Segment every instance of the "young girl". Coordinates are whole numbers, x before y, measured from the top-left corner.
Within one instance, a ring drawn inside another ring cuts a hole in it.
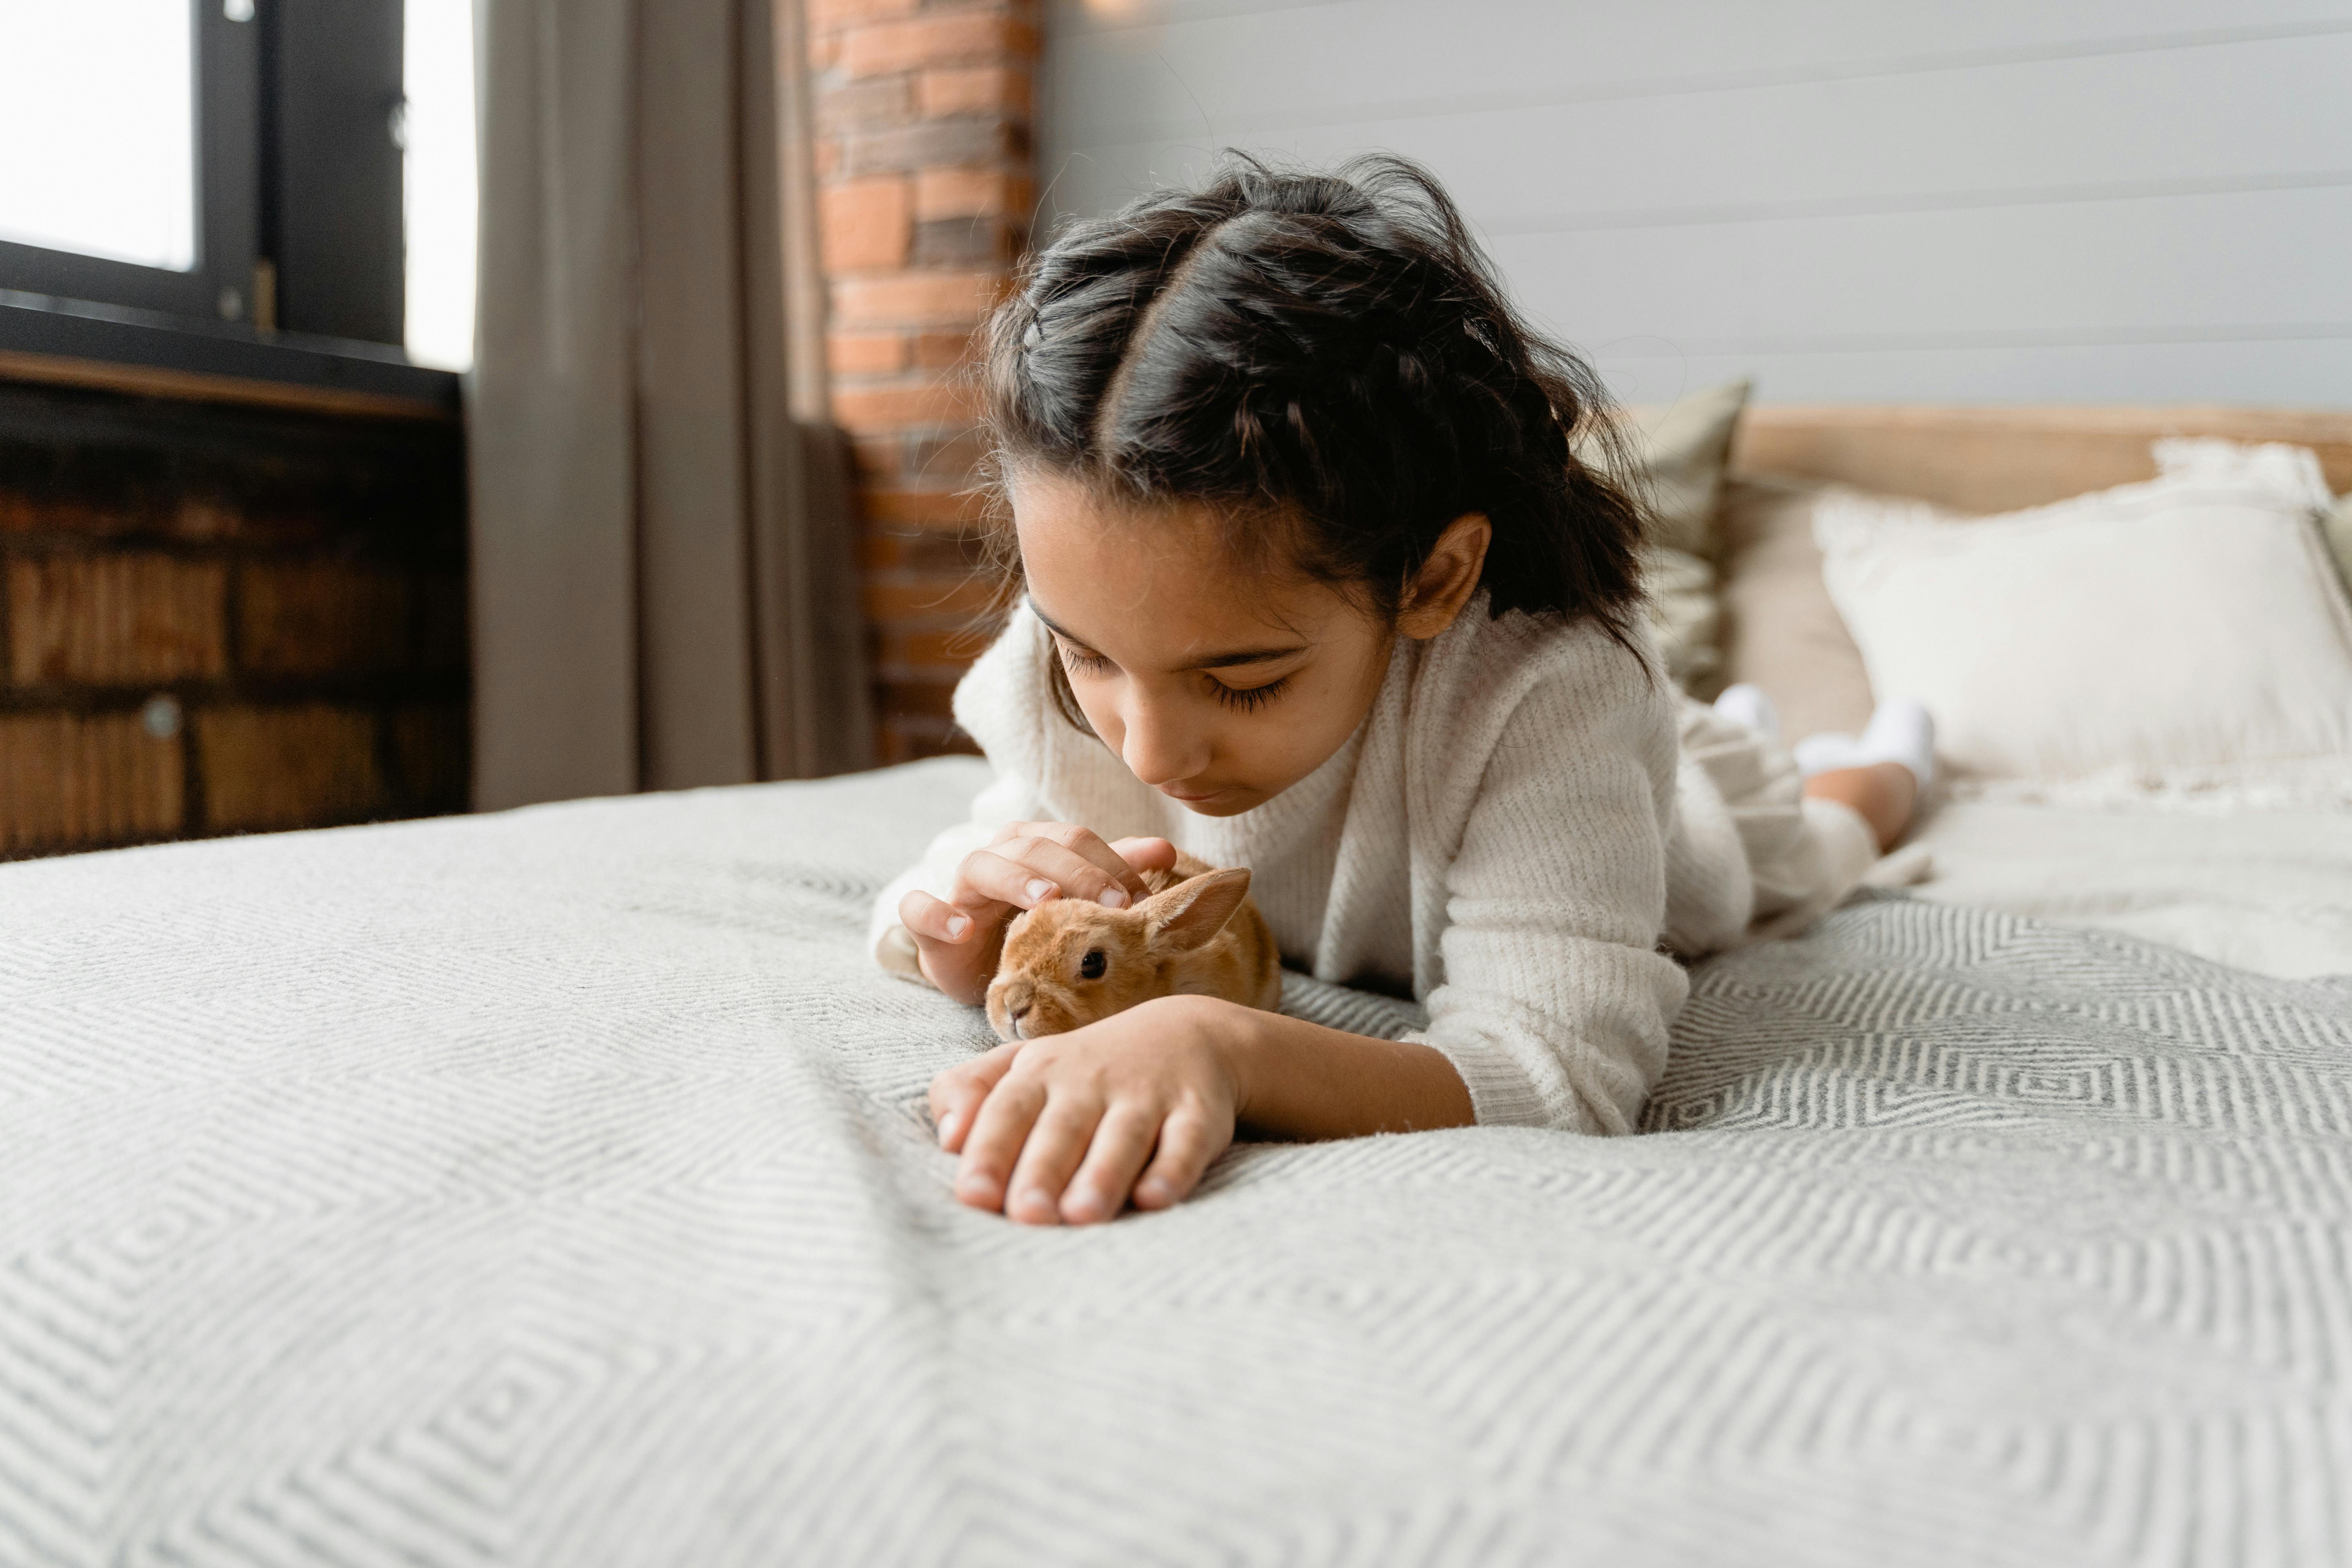
[[[996,770],[971,815],[877,901],[877,959],[968,1004],[982,1000],[1010,918],[1056,897],[1124,906],[1181,847],[1215,865],[1244,866],[1286,963],[1328,981],[1409,993],[1427,1006],[1426,1030],[1392,1043],[1194,995],[1155,1000],[1071,1033],[1009,1043],[938,1076],[929,1100],[961,1201],[1031,1223],[1088,1222],[1181,1201],[1242,1123],[1264,1135],[1307,1140],[1494,1122],[1609,1134],[1630,1131],[1660,1069],[1687,982],[1677,961],[1804,922],[1839,900],[1906,824],[1927,753],[1918,714],[1895,715],[1802,784],[1752,690],[1716,710],[1678,699],[1642,629],[1638,505],[1571,445],[1612,439],[1592,372],[1521,321],[1435,181],[1408,163],[1381,158],[1328,175],[1277,174],[1239,160],[1201,192],[1159,194],[1068,233],[1034,259],[989,328],[985,395],[1024,602],[956,692],[955,714]]]

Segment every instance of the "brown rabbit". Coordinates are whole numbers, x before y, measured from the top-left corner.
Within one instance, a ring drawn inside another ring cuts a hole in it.
[[[1072,1030],[1150,999],[1169,994],[1206,994],[1271,1011],[1280,1000],[1279,957],[1270,929],[1247,896],[1248,869],[1213,869],[1190,855],[1180,855],[1173,871],[1142,873],[1150,895],[1129,908],[1115,910],[1090,901],[1056,898],[1016,916],[1008,926],[996,974],[986,994],[987,1014],[999,1037],[1008,1042]]]

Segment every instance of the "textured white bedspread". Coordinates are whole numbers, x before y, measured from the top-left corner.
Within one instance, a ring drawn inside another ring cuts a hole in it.
[[[2289,977],[2352,973],[2352,811],[2253,809],[2222,813],[1981,802],[1946,804],[1916,838],[1934,856],[1933,875],[1914,890],[1927,899],[2123,931],[2263,973]]]
[[[989,1037],[980,1016],[876,971],[860,952],[865,900],[970,797],[971,765],[948,762],[831,784],[716,792],[0,866],[0,1564],[2317,1564],[2352,1560],[2352,987],[2252,977],[2126,939],[1889,898],[1843,910],[1808,937],[1704,966],[1644,1136],[1606,1142],[1504,1129],[1237,1151],[1181,1209],[1087,1231],[1028,1231],[955,1205],[919,1105],[929,1075]],[[1307,985],[1297,1005],[1379,1027],[1397,1008]]]

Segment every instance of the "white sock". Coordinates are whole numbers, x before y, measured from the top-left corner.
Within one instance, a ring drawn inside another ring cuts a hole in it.
[[[1749,683],[1737,683],[1722,692],[1712,706],[1718,714],[1759,734],[1777,746],[1780,738],[1780,721],[1776,708],[1769,698],[1760,688]]]
[[[1861,737],[1827,731],[1804,738],[1791,749],[1801,774],[1806,776],[1834,770],[1868,766],[1891,762],[1906,765],[1924,791],[1935,779],[1934,721],[1925,707],[1912,698],[1897,697],[1881,701]]]

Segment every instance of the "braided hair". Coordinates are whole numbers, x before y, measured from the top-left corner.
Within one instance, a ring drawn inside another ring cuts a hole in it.
[[[1031,258],[985,330],[982,400],[999,497],[1006,477],[1044,468],[1131,506],[1179,500],[1208,504],[1243,563],[1278,550],[1307,575],[1357,594],[1377,614],[1391,618],[1446,527],[1465,513],[1484,513],[1493,531],[1481,577],[1490,611],[1595,621],[1626,647],[1641,593],[1636,551],[1643,522],[1636,499],[1576,453],[1578,438],[1615,458],[1606,396],[1586,362],[1521,321],[1452,201],[1429,172],[1398,156],[1360,157],[1331,174],[1282,172],[1232,152],[1203,188],[1150,194],[1108,216],[1074,225]],[[994,543],[1009,594],[1020,591],[1018,554],[1000,505]],[[1055,661],[1057,706],[1082,725]]]

